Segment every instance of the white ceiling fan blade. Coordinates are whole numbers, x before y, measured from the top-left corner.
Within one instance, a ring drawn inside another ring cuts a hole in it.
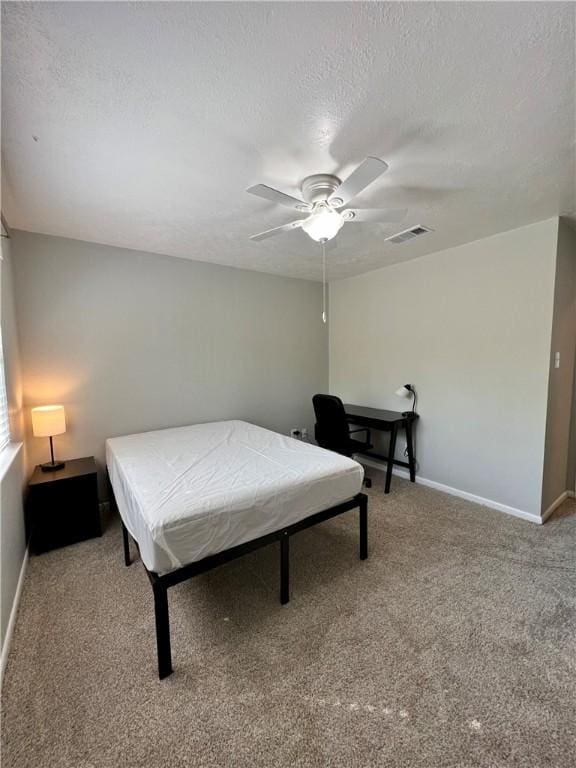
[[[348,209],[342,212],[343,217],[346,223],[359,223],[370,222],[395,223],[403,220],[407,213],[407,209],[400,209],[396,210],[388,209]]]
[[[388,164],[379,158],[373,157],[367,157],[340,185],[332,194],[328,199],[334,207],[341,207],[348,202],[374,181],[388,169]]]
[[[287,231],[297,228],[301,226],[303,220],[297,220],[287,224],[267,230],[257,234],[251,236],[250,239],[254,241],[258,241],[269,238]]]
[[[246,192],[258,196],[267,200],[273,202],[298,210],[310,210],[312,207],[303,201],[286,194],[280,191],[263,184],[259,184],[247,189]]]

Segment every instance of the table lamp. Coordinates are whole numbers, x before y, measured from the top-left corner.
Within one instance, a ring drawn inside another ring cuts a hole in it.
[[[396,390],[395,394],[400,397],[407,398],[411,396],[413,397],[412,410],[404,413],[403,415],[415,415],[416,392],[414,386],[410,384],[405,384]]]
[[[42,470],[46,472],[54,471],[63,468],[66,462],[60,461],[55,461],[53,449],[53,436],[66,433],[65,413],[63,405],[49,405],[47,406],[36,407],[31,409],[33,434],[38,437],[49,437],[50,443],[50,447],[51,461],[40,465]]]

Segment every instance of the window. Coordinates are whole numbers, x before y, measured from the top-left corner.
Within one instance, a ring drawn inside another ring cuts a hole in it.
[[[10,440],[10,429],[8,407],[6,389],[4,367],[4,360],[2,344],[1,331],[0,329],[0,451],[4,449]]]

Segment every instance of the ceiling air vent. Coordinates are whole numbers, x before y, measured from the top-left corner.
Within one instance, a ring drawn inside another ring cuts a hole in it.
[[[386,238],[388,242],[399,244],[408,241],[432,231],[431,229],[418,225]]]

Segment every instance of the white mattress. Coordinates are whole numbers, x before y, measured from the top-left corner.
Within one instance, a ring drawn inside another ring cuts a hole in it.
[[[345,457],[242,421],[225,421],[157,431],[114,438],[106,441],[106,462],[116,501],[124,524],[139,545],[142,560],[150,571],[165,573],[279,529],[354,497],[361,489],[364,471],[360,464]]]

